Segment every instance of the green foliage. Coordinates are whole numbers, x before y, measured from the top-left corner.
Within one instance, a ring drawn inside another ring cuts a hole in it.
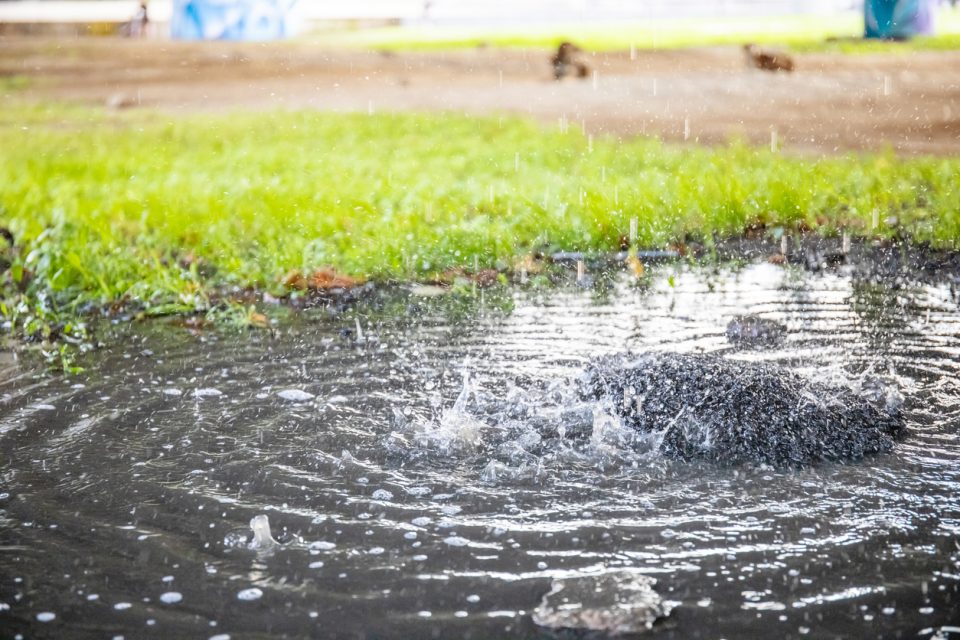
[[[651,139],[590,141],[573,127],[566,133],[519,119],[424,115],[338,115],[307,112],[192,117],[168,121],[158,113],[138,112],[113,116],[82,110],[8,106],[0,110],[0,222],[17,238],[2,270],[4,314],[12,332],[51,344],[88,341],[80,319],[92,310],[153,314],[209,312],[217,319],[242,326],[263,324],[247,307],[219,306],[225,292],[255,288],[280,292],[284,273],[330,265],[349,274],[378,279],[411,279],[452,268],[506,268],[518,256],[541,249],[614,251],[637,217],[640,246],[662,246],[673,240],[737,234],[754,224],[882,236],[905,233],[947,248],[960,244],[960,158],[899,159],[890,154],[813,159],[781,155],[738,143],[716,148],[670,146]]]

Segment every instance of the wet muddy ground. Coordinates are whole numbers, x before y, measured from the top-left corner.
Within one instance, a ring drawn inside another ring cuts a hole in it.
[[[648,577],[667,614],[645,633],[659,638],[956,637],[960,604],[960,399],[960,307],[950,278],[876,277],[850,265],[809,271],[758,262],[699,266],[669,263],[651,267],[642,282],[588,271],[581,285],[431,299],[400,291],[378,294],[342,313],[320,308],[300,312],[271,334],[192,333],[158,322],[119,332],[111,347],[93,355],[81,377],[37,377],[25,364],[7,364],[0,395],[0,629],[27,637],[361,637],[396,638],[580,637],[545,629],[541,598],[560,580],[573,592],[609,574],[607,598],[580,592],[600,618],[617,610],[616,596],[632,587],[648,598]],[[854,386],[879,377],[902,394],[908,435],[889,452],[858,461],[791,468],[668,460],[621,428],[609,411],[574,394],[575,383],[592,357],[624,352],[714,353],[729,360],[772,363],[822,383]],[[747,313],[787,328],[777,341],[747,348],[729,341],[728,322]],[[250,520],[265,514],[279,543],[254,544]]]
[[[722,143],[734,136],[767,145],[774,131],[779,148],[806,153],[892,148],[904,154],[952,154],[960,151],[960,52],[855,55],[797,54],[794,74],[774,74],[747,68],[739,47],[639,52],[633,60],[627,52],[588,56],[593,73],[583,80],[552,81],[548,51],[467,50],[443,53],[371,53],[327,50],[303,43],[265,44],[137,42],[97,39],[58,40],[0,37],[0,76],[26,75],[30,83],[16,93],[31,98],[77,101],[99,105],[155,108],[172,113],[242,109],[303,108],[338,111],[442,110],[475,114],[507,113],[529,116],[552,125],[563,121],[590,133],[623,136],[654,134],[673,141]]]

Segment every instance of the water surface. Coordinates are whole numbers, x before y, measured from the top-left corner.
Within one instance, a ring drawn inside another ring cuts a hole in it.
[[[518,291],[506,298],[482,292],[458,305],[404,294],[363,304],[344,314],[309,310],[268,333],[234,336],[147,325],[93,356],[80,377],[40,377],[9,364],[0,391],[0,634],[4,637],[256,637],[487,638],[568,637],[535,625],[531,615],[553,583],[618,571],[649,576],[672,612],[645,634],[663,638],[833,637],[960,637],[960,311],[948,285],[858,282],[845,271],[813,275],[764,264],[739,269],[662,266],[640,287],[618,277],[594,287]],[[571,384],[591,357],[624,351],[719,352],[730,358],[769,360],[817,379],[856,386],[866,376],[883,377],[903,394],[910,436],[891,453],[857,462],[787,469],[664,460],[644,441],[624,432],[604,410],[576,399]],[[726,321],[745,312],[780,321],[789,329],[782,344],[738,352],[725,337]],[[278,544],[249,545],[251,519],[266,514]]]

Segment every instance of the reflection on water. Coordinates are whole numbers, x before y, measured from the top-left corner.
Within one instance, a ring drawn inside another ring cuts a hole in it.
[[[328,637],[527,637],[554,634],[532,621],[544,595],[560,584],[574,588],[607,575],[652,577],[668,615],[645,633],[672,638],[771,636],[954,637],[960,608],[960,384],[960,313],[947,285],[902,286],[855,282],[842,273],[807,275],[758,264],[735,271],[660,267],[642,288],[617,279],[600,290],[520,291],[509,300],[472,300],[474,308],[440,312],[437,300],[408,297],[370,302],[344,317],[308,311],[271,336],[198,336],[157,326],[96,356],[87,374],[78,378],[33,378],[10,367],[0,391],[0,627],[6,635],[69,637],[249,637],[263,634]],[[849,464],[824,464],[797,470],[664,460],[650,443],[621,426],[606,407],[576,401],[569,389],[590,357],[625,351],[719,352],[726,357],[777,362],[808,377],[855,386],[868,373],[894,382],[903,396],[910,436],[890,453]],[[731,317],[751,313],[786,325],[786,335],[764,348],[735,349],[725,335]],[[603,604],[584,600],[581,612],[609,615]]]

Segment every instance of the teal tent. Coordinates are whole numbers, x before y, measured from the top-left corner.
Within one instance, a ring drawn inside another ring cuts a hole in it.
[[[908,39],[916,35],[929,34],[933,32],[933,22],[934,0],[865,0],[865,38],[894,39]]]
[[[230,40],[270,40],[286,38],[294,34],[295,26],[294,11],[296,0],[174,0],[171,24],[171,35],[174,39],[189,40],[211,39]]]

